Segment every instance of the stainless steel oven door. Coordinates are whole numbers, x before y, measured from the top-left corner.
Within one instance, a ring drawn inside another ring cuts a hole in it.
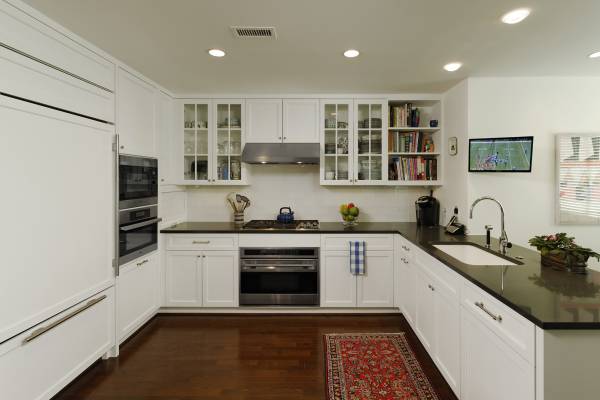
[[[319,305],[319,276],[318,259],[266,259],[242,259],[240,269],[240,305]]]
[[[133,156],[119,155],[119,210],[148,205],[157,204],[158,188],[158,159]]]
[[[119,240],[119,265],[122,265],[157,249],[158,235],[158,223],[162,220],[156,216],[156,206],[135,209],[120,211]]]

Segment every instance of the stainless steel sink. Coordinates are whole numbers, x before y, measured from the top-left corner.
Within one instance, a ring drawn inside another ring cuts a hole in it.
[[[504,256],[499,253],[495,253],[490,250],[473,243],[439,242],[437,243],[432,243],[433,247],[439,250],[465,264],[479,266],[499,266],[522,265],[522,263]]]

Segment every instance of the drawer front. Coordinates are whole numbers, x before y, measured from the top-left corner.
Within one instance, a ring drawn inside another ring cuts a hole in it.
[[[70,38],[31,17],[14,6],[2,1],[0,5],[0,42],[43,62],[54,66],[109,90],[114,92],[115,84],[115,64],[102,57]]]
[[[379,235],[363,235],[341,234],[328,234],[326,235],[321,235],[321,246],[323,250],[332,251],[349,250],[349,241],[362,241],[366,242],[366,251],[390,250],[394,250],[394,235],[389,234]]]
[[[114,94],[68,75],[9,50],[0,47],[0,68],[2,72],[0,76],[0,91],[15,96],[86,116],[109,122],[114,122]]]
[[[208,235],[186,234],[167,234],[167,250],[237,250],[238,246],[238,235]]]
[[[415,249],[414,257],[415,263],[418,268],[422,268],[437,281],[437,284],[444,293],[452,298],[456,298],[456,301],[459,301],[459,295],[461,284],[463,278],[453,271],[450,268],[420,249]]]
[[[516,352],[521,355],[524,359],[530,363],[534,363],[535,347],[535,325],[499,301],[472,284],[465,281],[462,288],[461,295],[461,304],[465,311],[469,312],[487,326],[501,339]]]
[[[320,234],[296,234],[292,233],[286,234],[239,234],[239,248],[252,247],[320,247]]]
[[[71,308],[51,319],[14,338],[0,346],[0,398],[15,400],[36,400],[49,399],[106,352],[112,345],[114,341],[114,289],[110,288]],[[44,327],[50,329],[36,337],[32,336],[35,331]],[[52,328],[52,323],[56,323],[62,319],[66,320]]]

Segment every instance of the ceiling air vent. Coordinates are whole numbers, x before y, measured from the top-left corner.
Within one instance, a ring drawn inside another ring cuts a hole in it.
[[[244,26],[232,26],[231,28],[235,36],[241,38],[255,38],[276,39],[277,37],[275,27],[266,27]]]

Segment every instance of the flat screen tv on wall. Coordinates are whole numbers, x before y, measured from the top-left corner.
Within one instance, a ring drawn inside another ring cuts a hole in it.
[[[521,137],[478,138],[469,140],[469,172],[531,172],[532,162],[533,140],[533,136],[525,136]]]

